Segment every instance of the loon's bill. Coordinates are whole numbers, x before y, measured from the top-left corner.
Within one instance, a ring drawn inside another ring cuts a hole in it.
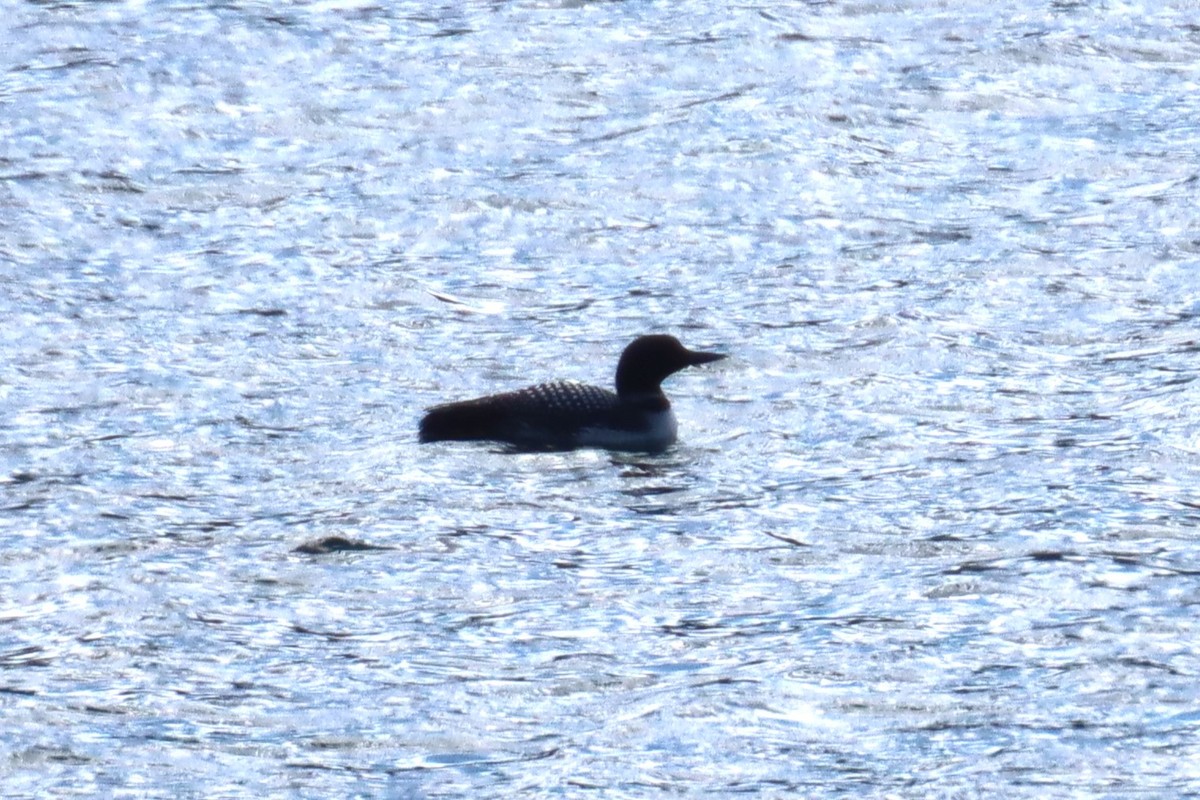
[[[641,335],[624,349],[616,370],[615,391],[572,381],[549,382],[510,392],[430,407],[420,423],[419,439],[422,443],[450,440],[483,440],[503,442],[524,448],[569,449],[584,447],[657,452],[676,441],[677,425],[670,403],[660,387],[663,380],[683,368],[724,359],[726,354],[688,350],[674,337],[667,335]]]

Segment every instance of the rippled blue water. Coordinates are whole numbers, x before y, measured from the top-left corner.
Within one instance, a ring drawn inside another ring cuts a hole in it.
[[[1113,4],[729,4],[702,2],[363,3],[149,2],[10,4],[0,30],[0,531],[0,787],[5,797],[510,797],[514,796],[1179,797],[1200,795],[1200,541],[1200,395],[1193,379],[1200,350],[1200,18],[1186,10]],[[662,456],[508,453],[486,445],[416,445],[415,427],[423,406],[557,377],[606,383],[627,340],[654,330],[733,357],[671,378],[681,442]]]

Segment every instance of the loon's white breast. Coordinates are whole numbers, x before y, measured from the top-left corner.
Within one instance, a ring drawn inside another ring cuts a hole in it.
[[[598,426],[581,428],[577,436],[577,447],[595,447],[618,450],[655,451],[664,449],[676,441],[677,435],[677,420],[672,410],[668,406],[665,410],[644,412],[644,426],[637,429]]]

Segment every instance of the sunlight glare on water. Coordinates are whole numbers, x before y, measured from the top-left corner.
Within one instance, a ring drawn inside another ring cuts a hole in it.
[[[1,25],[0,312],[9,323],[0,342],[0,779],[4,796],[347,797],[750,795],[881,797],[1189,796],[1200,794],[1197,521],[1198,193],[1200,36],[1186,11],[1117,5],[778,4],[521,2],[498,4],[66,2],[16,4]],[[561,377],[609,386],[622,347],[648,331],[731,356],[668,380],[681,440],[664,454],[515,453],[486,444],[416,444],[416,424],[426,406]]]

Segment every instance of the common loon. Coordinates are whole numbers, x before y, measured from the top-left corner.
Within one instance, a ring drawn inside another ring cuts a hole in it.
[[[686,367],[725,359],[725,354],[687,350],[675,337],[667,335],[645,335],[634,340],[622,353],[616,372],[616,392],[573,381],[555,381],[501,394],[436,406],[428,409],[420,424],[419,439],[422,443],[446,440],[489,440],[509,443],[523,448],[566,449],[585,447],[655,452],[664,449],[676,440],[677,424],[669,402],[659,386],[665,378]]]

